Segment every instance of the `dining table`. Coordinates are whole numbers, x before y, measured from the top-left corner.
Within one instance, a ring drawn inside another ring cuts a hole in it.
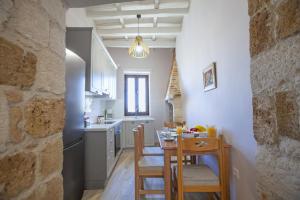
[[[171,178],[171,157],[177,155],[177,142],[174,138],[174,140],[166,140],[165,131],[163,130],[158,130],[156,131],[159,142],[159,144],[161,148],[164,152],[164,179],[165,195],[165,199],[167,200],[171,200],[172,193]],[[226,199],[229,199],[229,164],[231,144],[225,143],[224,146],[224,165],[223,165],[225,173],[225,186],[226,190],[224,196],[225,194]]]

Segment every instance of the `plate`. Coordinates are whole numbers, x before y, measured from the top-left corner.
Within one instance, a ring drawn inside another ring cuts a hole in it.
[[[187,133],[183,134],[183,137],[186,138],[191,138],[195,137],[195,138],[199,137],[204,138],[202,137],[207,137],[207,132],[194,132],[192,133]]]
[[[174,138],[164,138],[163,140],[168,142],[168,141],[172,142],[170,141],[174,141]]]
[[[168,132],[162,131],[161,134],[165,137],[177,137],[177,133],[175,132]]]
[[[170,136],[173,137],[177,137],[177,133],[171,132]]]

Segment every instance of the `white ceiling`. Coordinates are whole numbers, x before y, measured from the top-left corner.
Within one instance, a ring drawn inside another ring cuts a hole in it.
[[[176,36],[181,32],[181,28],[183,17],[188,13],[189,5],[189,0],[145,0],[141,1],[138,1],[119,3],[100,5],[86,8],[87,17],[91,18],[94,22],[98,33],[102,38],[106,47],[129,47],[137,34],[137,29],[138,25],[136,15],[140,13],[142,17],[140,20],[140,35],[143,36],[145,43],[151,48],[174,48],[176,43]]]
[[[138,1],[136,0],[64,0],[65,4],[67,7],[68,8],[81,8],[89,6],[99,5],[103,4],[118,3],[123,2]]]

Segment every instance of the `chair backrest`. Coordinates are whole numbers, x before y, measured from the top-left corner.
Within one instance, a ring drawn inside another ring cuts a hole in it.
[[[133,128],[134,140],[134,151],[135,165],[137,171],[138,162],[142,154],[142,151],[140,143],[141,143],[141,126],[139,126],[134,129]]]
[[[217,138],[186,138],[182,140],[182,150],[184,152],[194,154],[200,154],[208,152],[214,152],[218,150],[219,148],[219,139]],[[182,139],[182,137],[180,138]]]
[[[183,167],[183,163],[182,159],[183,155],[198,155],[208,153],[214,153],[218,156],[219,172],[219,179],[221,184],[223,185],[224,177],[223,167],[224,165],[224,161],[223,144],[224,142],[223,135],[219,135],[219,137],[217,138],[182,138],[182,135],[178,135],[177,142],[178,142],[177,153],[177,164],[178,164],[177,168],[178,172],[177,171],[178,182],[177,180],[178,188],[178,200],[183,200]]]
[[[141,134],[140,137],[141,135],[140,142],[141,148],[143,151],[144,147],[144,123],[142,123],[140,124],[141,130]]]

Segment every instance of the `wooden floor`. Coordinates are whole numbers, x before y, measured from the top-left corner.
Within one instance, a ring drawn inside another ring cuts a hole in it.
[[[104,190],[89,190],[85,191],[84,196],[82,199],[83,200],[134,200],[134,155],[133,150],[124,150],[109,180],[109,181]],[[164,187],[163,179],[146,179],[145,182],[145,188],[151,188],[153,189],[160,188],[160,189]],[[195,193],[191,194],[185,194],[185,200],[204,200],[208,199],[206,194]],[[141,199],[152,200],[163,200],[165,196],[161,195],[149,195]]]

